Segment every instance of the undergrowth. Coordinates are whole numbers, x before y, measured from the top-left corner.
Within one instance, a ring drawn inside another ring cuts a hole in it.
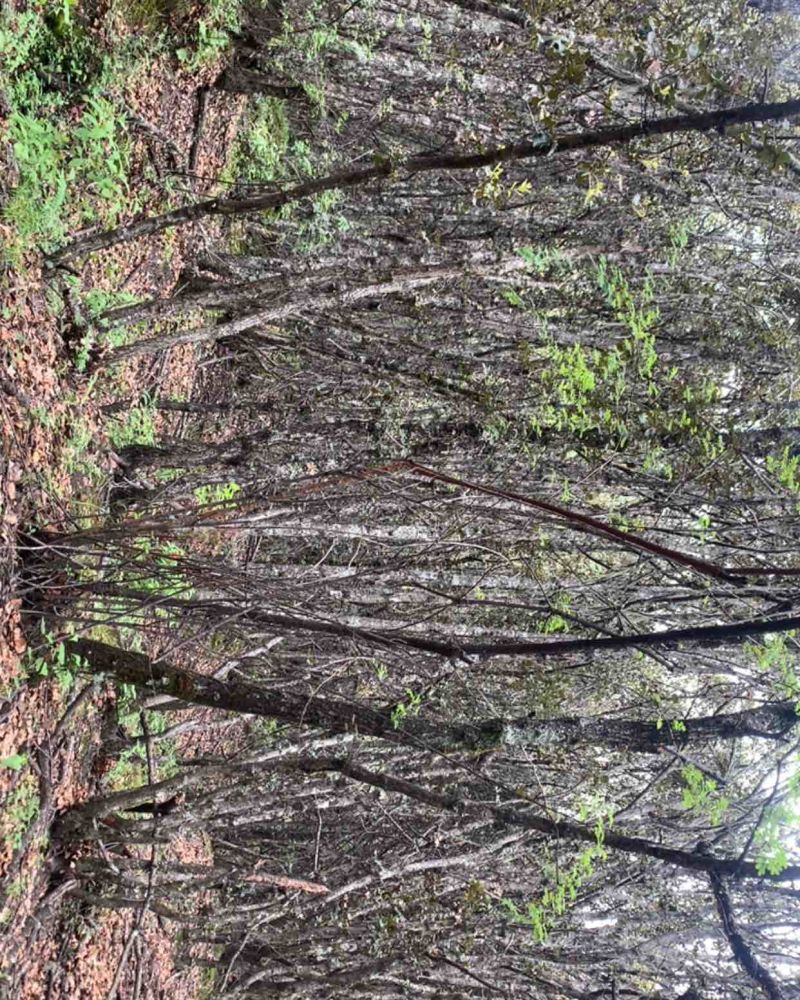
[[[229,165],[222,177],[225,182],[243,189],[298,183],[329,171],[333,165],[333,154],[325,145],[312,147],[306,140],[295,135],[289,117],[286,99],[267,96],[256,96],[250,100],[245,120],[237,138]],[[293,204],[264,214],[265,221],[283,233],[283,239],[295,249],[310,253],[334,242],[338,235],[348,230],[349,222],[340,210],[345,197],[338,191],[325,191],[310,197],[307,205]]]
[[[0,252],[0,265],[18,268],[30,250],[52,251],[76,231],[88,226],[112,227],[142,209],[131,185],[131,114],[123,99],[127,81],[149,71],[155,58],[167,54],[183,72],[196,72],[222,59],[240,25],[240,0],[206,0],[200,7],[181,0],[114,0],[99,27],[77,0],[38,0],[19,12],[4,5],[0,13],[0,93],[9,111],[0,125],[0,153],[8,163],[6,188],[0,181],[0,212],[8,232]],[[169,178],[164,178],[164,194],[169,195]]]
[[[10,108],[4,136],[15,182],[4,199],[3,216],[12,233],[2,252],[2,263],[18,267],[27,251],[37,248],[48,252],[64,241],[70,230],[89,223],[115,224],[131,206],[128,178],[130,159],[130,136],[124,113],[109,95],[109,88],[121,79],[127,66],[124,52],[115,62],[100,53],[74,8],[68,4],[57,14],[40,5],[23,12],[4,10],[0,15],[0,87]]]

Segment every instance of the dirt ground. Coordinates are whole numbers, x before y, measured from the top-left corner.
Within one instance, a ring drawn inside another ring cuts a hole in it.
[[[0,997],[16,1000],[168,997],[175,1000],[198,996],[200,975],[180,968],[177,962],[178,936],[175,925],[135,909],[100,909],[77,896],[72,857],[57,856],[49,839],[52,824],[62,810],[104,791],[113,760],[104,744],[104,735],[115,722],[115,693],[80,676],[69,691],[56,677],[30,677],[35,641],[27,614],[20,566],[31,554],[31,531],[63,531],[103,510],[116,460],[104,431],[103,404],[147,391],[186,399],[203,388],[196,385],[197,359],[192,347],[133,363],[111,380],[84,376],[74,366],[74,306],[55,274],[43,272],[43,261],[33,255],[0,283],[0,417],[3,433],[0,454],[0,764]],[[204,76],[184,77],[164,58],[124,96],[140,125],[134,129],[134,182],[137,164],[156,163],[162,171],[185,169],[197,133],[199,93],[219,71],[212,68]],[[140,298],[169,294],[174,288],[187,258],[214,235],[199,228],[120,247],[81,265],[82,287],[126,291]],[[185,198],[213,190],[243,108],[239,98],[210,92],[197,156],[196,179],[183,179]],[[170,848],[184,861],[202,861],[208,852],[203,844],[186,841]],[[190,756],[198,739],[189,734],[179,746],[179,753]],[[9,151],[0,145],[0,172]],[[74,455],[80,439],[80,462]]]

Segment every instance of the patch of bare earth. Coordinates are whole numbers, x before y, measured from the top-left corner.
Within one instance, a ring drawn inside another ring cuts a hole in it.
[[[114,692],[80,681],[67,693],[53,678],[30,677],[31,654],[25,648],[36,639],[23,630],[24,595],[20,588],[20,557],[31,558],[31,530],[63,531],[105,513],[105,493],[115,462],[104,429],[103,405],[119,398],[138,398],[143,391],[189,399],[199,362],[193,346],[143,360],[92,381],[74,368],[76,307],[57,280],[43,273],[41,260],[31,258],[16,273],[0,276],[0,606],[0,832],[0,997],[28,1000],[97,1000],[111,996],[187,1000],[197,995],[197,974],[177,967],[177,925],[150,911],[101,908],[77,896],[71,858],[56,857],[48,838],[54,820],[62,810],[103,792],[108,763],[101,739],[104,721],[114,710]],[[215,93],[207,100],[202,140],[195,143],[199,89],[210,84],[218,69],[199,79],[181,75],[165,56],[117,96],[127,107],[135,139],[132,188],[146,186],[148,212],[165,207],[163,191],[144,177],[145,163],[154,165],[157,178],[176,175],[174,202],[209,193],[221,169],[243,107],[241,99]],[[87,260],[80,273],[82,289],[124,290],[139,298],[171,294],[188,259],[215,237],[212,230],[197,226],[120,247]],[[169,846],[170,856],[197,863],[209,862],[205,845],[188,840]],[[181,753],[209,747],[199,729],[182,739]],[[196,178],[186,175],[193,143],[196,147]],[[0,140],[0,171],[6,165]]]

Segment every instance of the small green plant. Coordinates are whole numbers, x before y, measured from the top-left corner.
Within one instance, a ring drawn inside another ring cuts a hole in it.
[[[569,625],[565,618],[558,614],[552,614],[537,623],[537,629],[541,634],[550,635],[564,633],[569,631]]]
[[[712,521],[710,515],[704,511],[699,514],[696,521],[696,526],[698,539],[701,544],[705,544],[709,541],[713,541],[717,537],[715,532],[711,530]]]
[[[683,808],[696,812],[707,817],[713,826],[718,826],[730,805],[730,800],[717,792],[717,782],[703,774],[695,765],[688,765],[681,770],[681,775],[685,783],[682,792],[682,802]]]
[[[606,441],[623,448],[632,436],[634,419],[641,420],[641,404],[634,394],[656,401],[661,393],[657,382],[658,356],[655,346],[655,330],[661,314],[653,304],[654,292],[652,282],[648,279],[636,294],[619,268],[609,266],[605,258],[601,258],[596,271],[597,284],[614,316],[627,329],[627,336],[616,346],[605,350],[588,348],[578,343],[566,346],[555,341],[543,330],[544,347],[521,346],[521,363],[535,374],[544,393],[529,421],[531,430],[538,435],[548,430],[567,430],[580,439]],[[539,275],[561,261],[556,251],[523,249],[519,252]],[[530,311],[530,307],[518,289],[505,289],[505,298],[513,306]]]
[[[269,44],[276,67],[283,71],[291,67],[300,79],[315,79],[320,89],[325,85],[325,62],[330,57],[348,55],[365,64],[372,58],[375,43],[380,34],[369,17],[364,18],[355,31],[340,32],[337,23],[331,23],[321,0],[309,0],[303,7],[301,20],[287,12],[284,17],[283,30],[271,38]],[[369,14],[370,4],[364,4],[365,11]]]
[[[795,638],[795,631],[765,636],[761,642],[748,642],[745,646],[746,651],[754,660],[760,671],[770,675],[778,698],[793,700],[796,704],[796,710],[800,715],[800,675],[797,668],[797,653],[789,646],[789,641]]]
[[[63,463],[67,472],[87,475],[93,480],[103,475],[91,453],[95,441],[96,433],[92,427],[81,419],[79,415],[69,424],[69,430],[63,448]]]
[[[87,369],[92,349],[99,343],[117,347],[129,341],[133,331],[127,327],[103,327],[100,333],[98,329],[103,313],[115,307],[126,305],[136,301],[136,296],[124,291],[108,291],[102,288],[94,288],[80,292],[80,297],[91,323],[76,349],[74,363],[77,370],[83,373]],[[109,282],[116,283],[120,278],[117,266],[110,263],[106,269],[105,277]]]
[[[230,165],[225,174],[232,180],[248,183],[268,183],[282,180],[285,176],[286,158],[289,154],[290,144],[290,131],[285,101],[274,97],[257,96],[249,102],[245,120],[238,133]]]
[[[19,771],[27,764],[28,760],[27,754],[14,754],[0,759],[0,768],[2,768],[14,771]]]
[[[186,552],[182,547],[172,542],[163,541],[146,536],[139,536],[132,542],[132,550],[127,553],[124,567],[120,570],[120,576],[125,582],[139,590],[167,596],[185,595],[191,590],[182,565]],[[160,609],[156,609],[157,616]]]
[[[563,252],[558,248],[545,245],[538,247],[526,246],[518,249],[518,254],[539,277],[543,276],[556,267],[564,262],[565,258]]]
[[[147,752],[145,744],[141,739],[141,708],[139,694],[136,688],[130,684],[122,683],[117,686],[117,698],[116,711],[118,724],[123,732],[135,742],[123,751],[108,776],[109,784],[115,791],[137,786],[147,780],[146,768]],[[160,778],[167,778],[178,772],[177,750],[171,738],[162,738],[152,744],[152,759],[157,767]],[[147,714],[147,727],[150,734],[156,737],[164,734],[169,726],[166,713],[151,710]]]
[[[123,682],[116,686],[117,696],[116,706],[117,720],[124,729],[132,722],[134,727],[138,726],[139,701],[138,692],[134,685]]]
[[[481,181],[473,192],[473,203],[487,201],[497,208],[502,208],[506,206],[516,198],[530,194],[533,185],[528,181],[505,183],[503,179],[505,168],[501,163],[493,167],[488,167],[484,169]]]
[[[606,257],[601,257],[597,270],[597,283],[618,319],[628,328],[631,338],[623,351],[637,367],[639,375],[644,379],[651,381],[659,358],[655,348],[655,328],[660,319],[660,310],[653,305],[654,291],[652,280],[648,277],[638,295],[634,294],[622,271],[617,267],[609,267]]]
[[[213,968],[199,969],[198,993],[197,994],[198,1000],[212,1000],[217,994],[218,989],[217,980],[217,969]]]
[[[674,267],[680,258],[687,249],[691,235],[695,232],[697,227],[696,220],[692,219],[685,219],[670,223],[667,234],[670,248],[668,258],[670,266]]]
[[[136,788],[147,782],[148,776],[146,764],[143,758],[137,753],[133,752],[136,748],[131,748],[123,752],[105,778],[111,791],[121,791]]]
[[[35,646],[29,646],[23,658],[22,667],[25,676],[32,679],[53,679],[63,691],[68,692],[74,684],[77,674],[85,668],[85,662],[76,654],[68,652],[64,641],[59,639],[42,623],[40,630],[43,642]]]
[[[411,688],[406,688],[407,701],[402,701],[396,704],[392,710],[390,717],[394,729],[399,729],[409,715],[414,716],[418,715],[422,704],[422,694],[414,692]]]
[[[519,362],[535,382],[534,402],[525,410],[524,422],[496,416],[508,391],[486,396],[486,436],[493,440],[518,435],[522,447],[553,432],[566,432],[580,440],[584,449],[640,449],[644,469],[671,480],[677,471],[666,459],[674,444],[683,444],[695,455],[711,463],[725,451],[726,439],[710,418],[721,396],[718,386],[705,377],[684,374],[675,366],[664,366],[656,345],[656,334],[661,321],[654,280],[649,274],[640,285],[633,287],[621,270],[602,257],[590,274],[602,297],[602,308],[609,310],[625,334],[610,347],[591,347],[583,343],[564,344],[548,332],[551,317],[562,325],[569,306],[544,309],[526,290],[524,282],[501,293],[509,304],[534,316],[541,331],[538,342],[520,341]],[[537,274],[542,274],[565,262],[555,253],[525,247],[519,251]],[[570,266],[570,285],[581,279]],[[709,531],[704,537],[714,540]]]
[[[195,488],[194,495],[198,503],[204,506],[222,504],[228,503],[234,499],[241,490],[241,486],[234,481],[226,483],[201,485]]]
[[[790,857],[787,845],[800,827],[800,765],[800,759],[794,759],[794,772],[788,782],[782,801],[766,810],[755,833],[754,842],[757,848],[756,867],[759,874],[779,875],[790,863]]]
[[[122,418],[114,421],[109,432],[110,439],[115,448],[120,449],[130,445],[137,444],[152,446],[156,443],[156,433],[155,422],[156,410],[154,404],[147,395],[143,395],[141,403],[130,408]]]
[[[786,446],[780,454],[767,456],[766,461],[766,469],[784,488],[793,493],[800,493],[800,477],[798,473],[800,466],[800,454],[794,454],[790,448]]]
[[[545,864],[545,873],[551,883],[537,900],[530,901],[523,910],[511,899],[503,899],[501,904],[515,922],[529,927],[537,943],[545,943],[559,920],[577,900],[579,891],[588,878],[593,874],[597,863],[607,858],[607,852],[604,845],[606,828],[603,819],[599,817],[594,828],[595,842],[583,850],[573,865],[564,871],[552,863]]]
[[[98,213],[97,197],[106,203],[100,214],[112,225],[126,208],[127,180],[129,165],[129,149],[126,124],[115,104],[100,95],[91,94],[88,98],[79,124],[72,133],[76,140],[74,154],[69,161],[69,177],[94,197],[81,202],[82,217],[86,221],[93,221]]]
[[[276,747],[284,731],[284,727],[274,718],[261,717],[254,721],[254,728],[256,732],[266,748]]]
[[[123,0],[114,0],[114,6],[118,8],[120,15],[130,24],[138,29],[143,29],[157,38],[166,26],[172,15],[180,12],[184,4],[179,0]]]
[[[474,880],[469,883],[463,895],[463,904],[466,910],[473,913],[482,913],[487,911],[490,907],[491,897],[484,883],[478,880]]]
[[[196,72],[202,68],[216,63],[229,48],[233,37],[240,30],[241,16],[241,0],[206,0],[199,16],[196,21],[196,32],[193,37],[187,40],[187,44],[176,49],[175,54],[182,66],[189,72]]]
[[[9,119],[9,135],[20,175],[20,181],[9,200],[4,215],[14,226],[20,244],[24,247],[36,239],[44,241],[48,245],[60,239],[64,231],[62,217],[67,194],[68,180],[63,167],[63,157],[66,141],[54,123],[20,111],[13,111]]]
[[[26,889],[26,882],[24,878],[18,876],[9,886],[7,892],[8,898],[13,900],[21,897],[24,893]]]
[[[225,182],[242,186],[291,183],[299,177],[309,178],[331,169],[335,161],[331,150],[327,147],[316,149],[303,139],[295,138],[291,132],[285,101],[275,97],[257,96],[250,101],[245,122],[239,131],[230,162],[223,175]],[[286,238],[299,252],[309,252],[331,243],[349,228],[349,222],[338,209],[345,199],[340,191],[325,191],[312,196],[304,206],[292,205],[264,214],[268,222],[292,223]],[[303,89],[310,90],[308,83]]]

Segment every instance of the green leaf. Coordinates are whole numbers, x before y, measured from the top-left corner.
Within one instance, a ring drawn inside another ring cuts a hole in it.
[[[16,754],[6,757],[0,759],[0,767],[16,771],[18,771],[27,764],[28,760],[27,754]]]

